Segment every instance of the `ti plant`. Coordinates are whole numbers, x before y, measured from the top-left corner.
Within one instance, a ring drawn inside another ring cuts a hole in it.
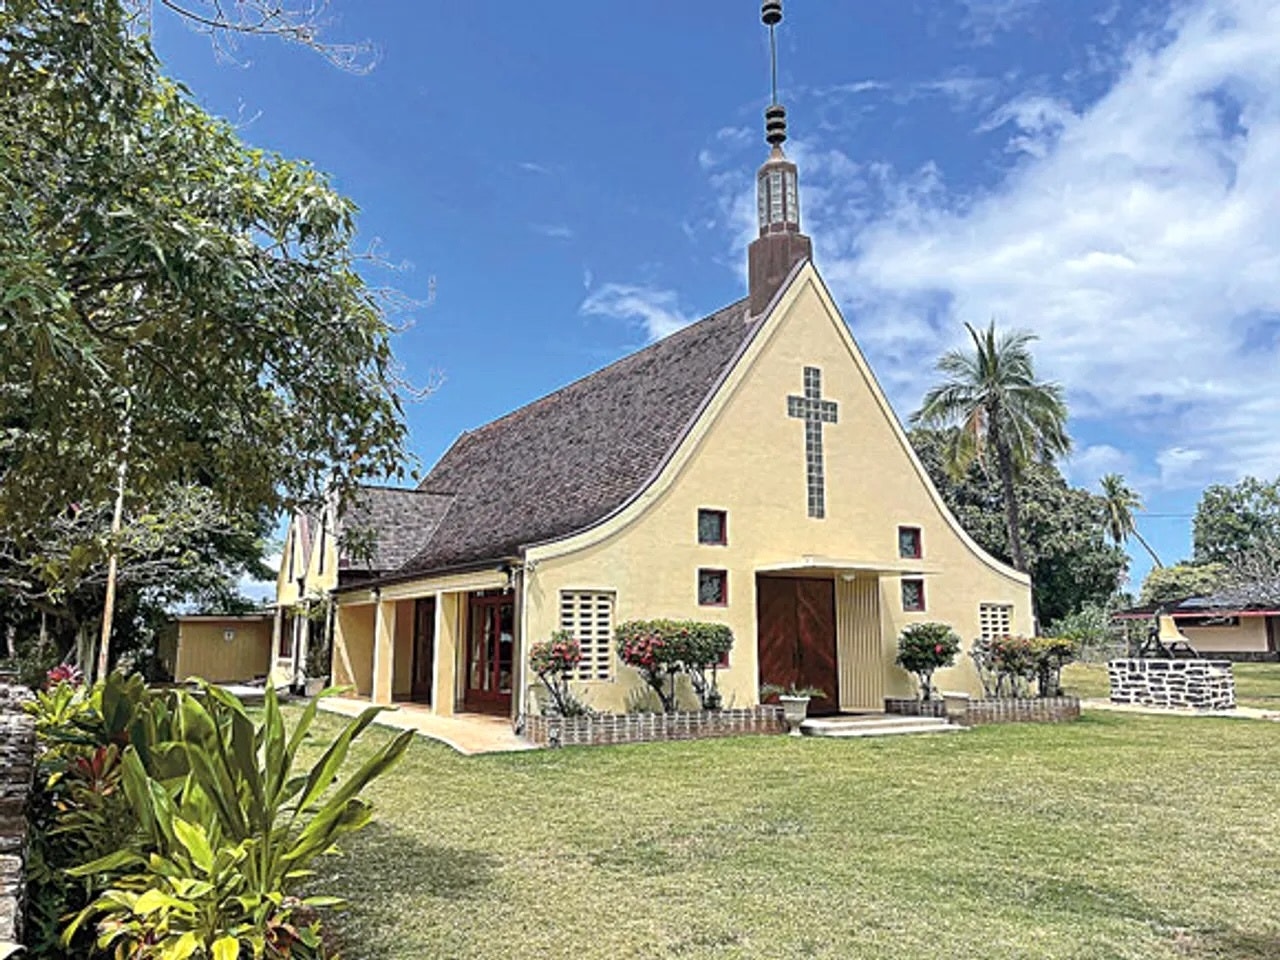
[[[316,716],[317,702],[311,700],[292,732],[287,731],[275,692],[268,686],[263,720],[256,725],[238,699],[216,687],[204,684],[196,695],[178,691],[173,699],[173,739],[152,749],[149,763],[133,744],[122,751],[122,786],[139,818],[139,843],[72,870],[74,875],[110,877],[101,894],[78,915],[63,935],[68,944],[82,925],[91,920],[96,924],[98,948],[119,956],[169,960],[323,956],[313,909],[338,903],[332,898],[297,899],[292,892],[313,873],[308,867],[317,856],[334,851],[337,840],[368,823],[372,807],[358,794],[402,757],[414,734],[405,731],[376,750],[353,773],[338,780],[352,744],[380,711],[372,707],[348,724],[308,771],[294,771],[298,751]]]

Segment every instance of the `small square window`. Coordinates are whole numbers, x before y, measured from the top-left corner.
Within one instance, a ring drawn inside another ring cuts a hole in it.
[[[914,527],[898,527],[898,541],[900,558],[917,559],[922,558],[922,546],[921,529]]]
[[[902,579],[901,584],[903,610],[910,612],[921,612],[926,610],[924,581],[920,579]]]
[[[698,509],[698,543],[709,545],[727,545],[727,514],[724,510]]]
[[[709,606],[726,606],[728,602],[728,571],[700,569],[698,573],[698,601],[700,605]]]

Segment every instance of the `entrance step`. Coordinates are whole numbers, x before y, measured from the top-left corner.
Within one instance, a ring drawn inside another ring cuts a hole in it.
[[[831,737],[869,737],[916,734],[929,734],[962,732],[965,728],[954,725],[940,718],[875,715],[809,718],[801,725],[801,732],[808,736]]]

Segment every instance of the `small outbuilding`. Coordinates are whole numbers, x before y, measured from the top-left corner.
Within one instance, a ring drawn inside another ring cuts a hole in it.
[[[172,666],[174,681],[180,683],[196,677],[219,683],[242,682],[265,678],[270,668],[273,630],[273,614],[269,612],[243,615],[184,615],[176,618],[177,634]]]
[[[1233,606],[1214,602],[1211,598],[1193,597],[1160,605],[1149,604],[1114,613],[1113,619],[1124,624],[1146,623],[1152,621],[1158,612],[1171,616],[1178,629],[1198,653],[1216,658],[1249,661],[1280,661],[1280,608],[1273,606]]]

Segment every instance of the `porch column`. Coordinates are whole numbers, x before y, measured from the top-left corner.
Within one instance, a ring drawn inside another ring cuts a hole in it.
[[[462,595],[454,593],[437,592],[435,608],[434,654],[431,702],[435,713],[442,716],[453,716],[456,694],[456,667],[460,640],[459,635],[462,619],[460,613],[461,606],[459,599]]]
[[[373,655],[372,702],[376,704],[389,705],[393,702],[393,685],[394,647],[396,616],[396,605],[394,601],[379,600],[376,604]]]

